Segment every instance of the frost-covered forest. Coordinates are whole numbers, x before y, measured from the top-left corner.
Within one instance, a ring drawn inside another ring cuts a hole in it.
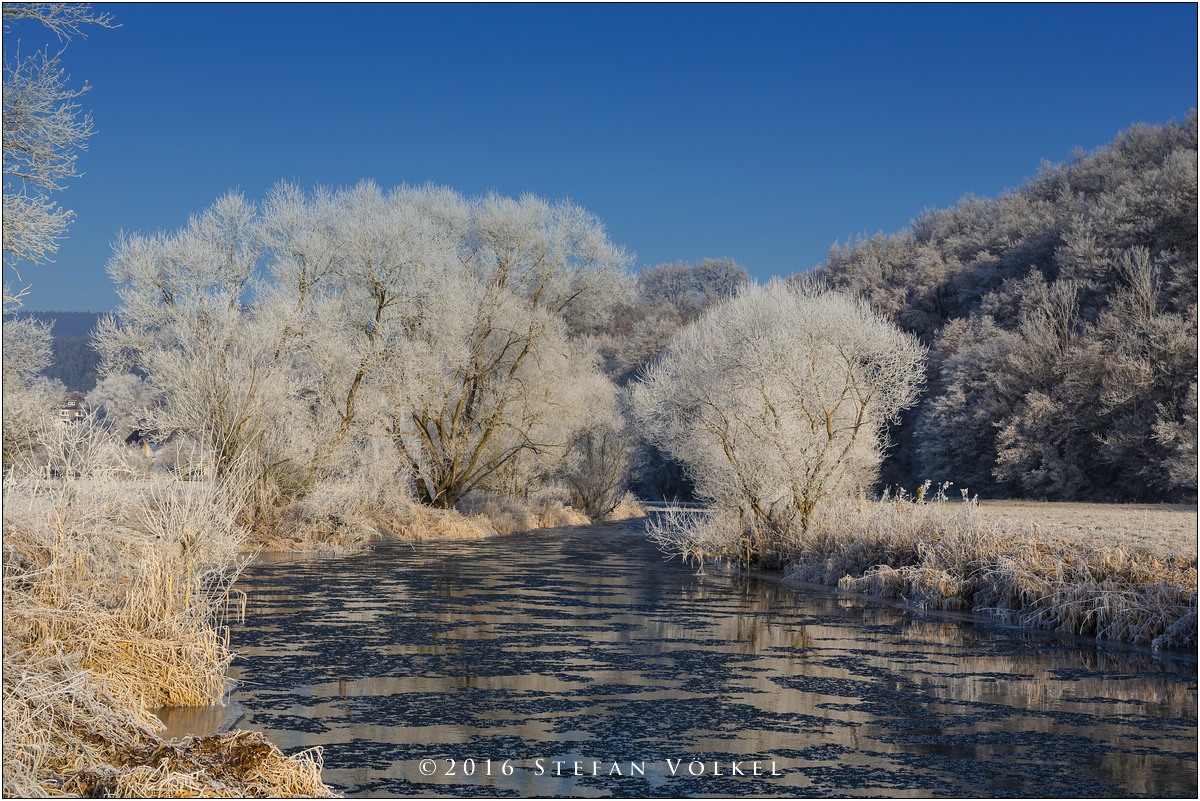
[[[1197,125],[1194,111],[1180,124],[1132,127],[1095,153],[1079,154],[1063,165],[1046,165],[1020,189],[994,199],[966,198],[953,208],[923,212],[906,231],[833,248],[823,272],[833,284],[858,293],[930,347],[927,393],[896,432],[898,445],[885,471],[885,481],[909,485],[926,478],[954,481],[983,496],[1086,501],[1160,501],[1196,498],[1197,324]]]
[[[264,433],[253,441],[273,467],[260,479],[302,491],[345,444],[359,451],[368,428],[391,441],[426,501],[447,504],[475,488],[521,495],[548,479],[568,483],[581,499],[619,483],[647,498],[690,497],[694,480],[632,420],[626,393],[678,333],[751,282],[745,268],[730,259],[657,265],[628,275],[629,261],[585,211],[529,198],[468,200],[444,189],[405,189],[389,194],[365,184],[339,193],[281,187],[259,208],[242,197],[228,196],[177,233],[122,240],[110,266],[127,302],[97,339],[106,355],[104,378],[90,397],[99,413],[124,428],[198,431],[230,414],[208,437],[231,437],[221,426],[270,432],[275,420],[313,451],[302,458]],[[1022,188],[993,199],[967,197],[953,208],[923,211],[905,231],[835,246],[820,272],[831,286],[858,295],[929,349],[924,393],[893,430],[878,487],[947,480],[982,496],[1061,500],[1181,501],[1196,497],[1196,116],[1180,124],[1132,127],[1103,149],[1041,168]],[[253,407],[258,418],[229,409],[177,410],[178,398],[195,393],[217,355],[251,383],[212,394]],[[456,385],[433,390],[421,361],[437,354]],[[185,366],[171,341],[210,349]],[[182,321],[202,301],[220,308],[202,323]],[[498,389],[500,379],[518,381],[521,413],[509,421],[517,396]],[[418,400],[413,387],[440,394],[432,407]],[[564,422],[585,418],[594,423],[583,431]],[[222,444],[230,461],[244,444]],[[500,394],[486,398],[471,392],[484,385]],[[527,378],[535,363],[539,390]],[[581,475],[580,465],[607,478]]]

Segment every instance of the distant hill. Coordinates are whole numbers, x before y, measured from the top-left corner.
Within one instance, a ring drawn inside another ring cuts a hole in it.
[[[28,318],[53,324],[52,332],[54,336],[54,362],[46,371],[47,377],[62,381],[69,391],[88,392],[94,388],[98,379],[99,356],[91,347],[90,338],[101,314],[92,312],[42,312],[22,311],[9,315],[18,318]]]

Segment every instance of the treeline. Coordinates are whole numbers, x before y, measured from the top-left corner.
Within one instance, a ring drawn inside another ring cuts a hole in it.
[[[621,389],[633,384],[640,371],[663,351],[680,328],[698,319],[706,310],[732,295],[751,280],[747,269],[730,258],[713,258],[694,263],[674,262],[645,268],[614,292],[609,313],[580,324],[575,335],[596,352],[601,371]],[[92,339],[101,314],[86,312],[16,312],[11,319],[31,319],[42,325],[53,325],[53,359],[41,372],[48,380],[61,382],[66,390],[88,392],[88,405],[101,414],[122,437],[150,423],[144,409],[160,400],[143,377],[117,372],[98,382],[100,358]],[[621,487],[628,486],[644,499],[693,499],[693,485],[679,464],[664,456],[660,450],[635,434],[622,431],[619,443],[609,442],[609,452],[621,454],[610,470],[620,474],[607,480]]]
[[[278,478],[291,494],[326,472],[320,443],[356,451],[369,440],[388,440],[425,501],[451,505],[473,489],[520,496],[547,482],[566,483],[594,516],[626,486],[645,499],[692,498],[695,478],[633,422],[630,391],[680,333],[750,284],[749,272],[730,258],[657,265],[631,275],[598,221],[577,209],[527,199],[464,199],[447,190],[403,189],[388,195],[366,185],[336,193],[282,187],[259,209],[226,197],[205,214],[202,228],[124,240],[110,265],[125,302],[102,335],[108,377],[96,385],[95,315],[52,313],[21,316],[56,319],[53,360],[43,375],[90,394],[91,405],[118,428],[192,432],[227,461],[241,448],[246,417],[227,408],[193,408],[180,420],[165,410],[189,408],[215,374],[237,384],[240,369],[257,382],[229,395],[230,386],[211,386],[213,404],[241,397],[264,434],[250,438]],[[818,275],[833,287],[859,296],[929,349],[924,393],[890,430],[891,446],[874,489],[948,481],[979,496],[1089,501],[1189,501],[1196,493],[1197,132],[1194,112],[1179,124],[1133,127],[1106,147],[1042,169],[1020,189],[993,199],[968,197],[952,208],[925,211],[904,231],[834,247]],[[314,452],[264,444],[273,425],[299,426],[312,425]],[[203,277],[175,252],[186,244],[191,260],[216,265]],[[241,246],[221,265],[210,243]],[[211,429],[227,412],[244,423],[230,428]],[[590,425],[563,414],[590,413]]]
[[[832,284],[859,294],[930,348],[925,396],[893,433],[897,444],[884,468],[882,481],[912,487],[925,479],[953,482],[983,496],[1074,501],[1188,501],[1196,498],[1197,354],[1197,124],[1194,110],[1182,123],[1133,127],[1093,154],[1078,154],[1064,165],[1046,165],[1020,189],[993,199],[967,198],[952,208],[922,212],[904,232],[834,247],[821,271]]]

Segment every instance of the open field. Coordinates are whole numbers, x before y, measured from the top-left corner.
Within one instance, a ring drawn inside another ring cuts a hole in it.
[[[1049,532],[1069,539],[1077,537],[1097,538],[1115,543],[1135,544],[1169,553],[1195,556],[1197,552],[1197,534],[1198,518],[1196,505],[1068,503],[1006,500],[982,500],[978,502],[978,513],[984,518],[1003,523],[1038,526]]]

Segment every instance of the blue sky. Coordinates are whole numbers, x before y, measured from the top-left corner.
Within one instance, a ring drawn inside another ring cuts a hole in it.
[[[1134,123],[1181,119],[1197,101],[1197,10],[1195,4],[829,5],[754,4],[493,5],[96,3],[121,25],[71,42],[63,58],[74,82],[93,86],[85,101],[98,129],[80,163],[83,174],[58,199],[78,215],[53,265],[24,268],[31,310],[112,310],[118,302],[104,269],[117,231],[173,230],[232,187],[257,200],[280,179],[336,186],[371,178],[383,185],[435,182],[472,196],[489,191],[571,199],[604,219],[613,240],[637,253],[637,265],[732,256],[760,279],[806,270],[823,261],[831,244],[864,233],[901,231],[923,208],[949,206],[968,193],[991,197],[1032,177],[1041,160],[1066,161],[1074,148],[1095,149]],[[35,28],[16,26],[5,37],[6,49],[20,39],[25,52],[42,36]]]

